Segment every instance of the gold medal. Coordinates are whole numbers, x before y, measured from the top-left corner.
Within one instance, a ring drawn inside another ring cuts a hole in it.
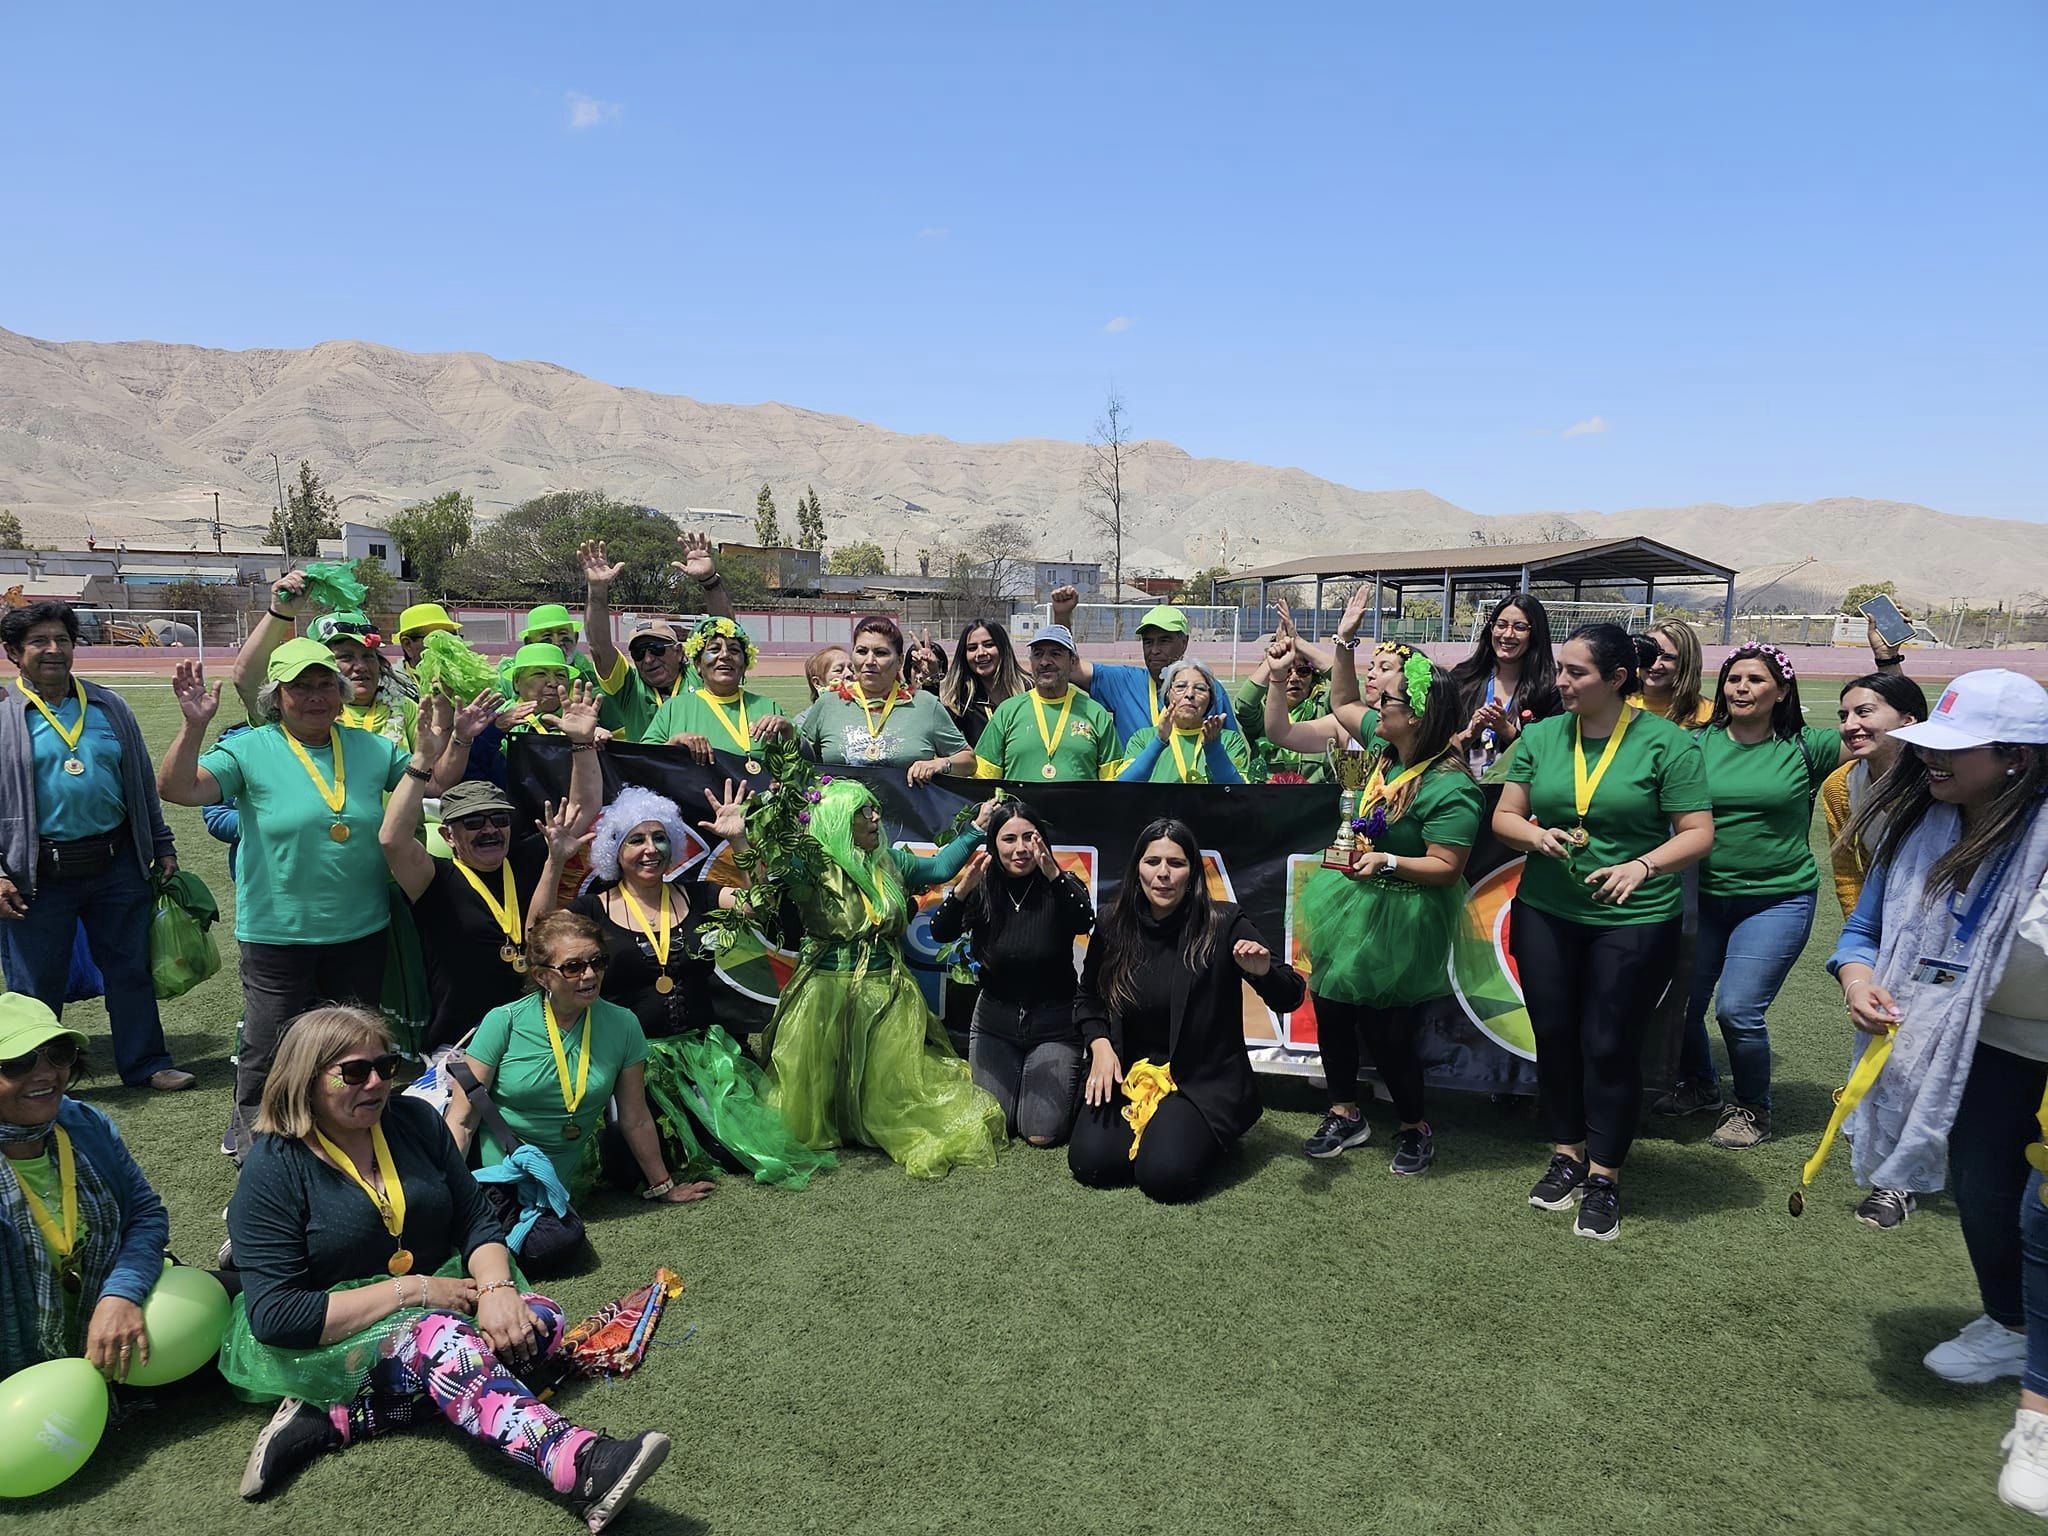
[[[345,843],[350,839],[351,831],[347,825],[338,821],[330,827],[329,836],[335,843]]]
[[[565,1139],[572,1141],[579,1139],[583,1133],[580,1125],[572,1121],[565,1125],[562,1133]]]
[[[1590,845],[1591,831],[1582,824],[1560,832],[1559,837],[1573,848],[1582,850]]]
[[[387,1271],[394,1276],[403,1276],[410,1273],[414,1265],[414,1258],[408,1249],[400,1248],[392,1254],[387,1263]]]
[[[1041,776],[1048,780],[1054,779],[1057,775],[1057,768],[1053,763],[1048,762],[1041,768]]]
[[[2025,1152],[2026,1162],[2036,1170],[2048,1175],[2048,1145],[2038,1140],[2026,1146]]]
[[[69,776],[81,776],[85,771],[85,766],[82,761],[75,757],[67,757],[62,764],[63,771]]]
[[[675,991],[675,983],[673,978],[665,972],[655,978],[654,987],[658,994],[667,995]]]
[[[517,974],[525,975],[529,969],[529,964],[523,953],[515,955],[510,964],[512,970]]]
[[[757,775],[763,772],[763,765],[758,761],[750,758],[744,764],[746,772],[750,775]]]
[[[519,951],[515,945],[508,941],[501,946],[499,953],[501,960],[509,966],[516,966],[520,958]]]

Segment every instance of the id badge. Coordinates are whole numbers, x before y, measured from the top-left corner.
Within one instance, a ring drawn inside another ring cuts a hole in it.
[[[1966,975],[1969,968],[1968,963],[1942,957],[1922,957],[1917,963],[1911,978],[1917,983],[1939,987],[1948,987],[1956,984]]]

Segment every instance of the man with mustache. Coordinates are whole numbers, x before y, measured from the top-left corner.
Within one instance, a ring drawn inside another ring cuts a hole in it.
[[[1063,625],[1048,625],[1037,632],[1028,648],[1032,690],[1005,700],[993,710],[975,747],[977,779],[1086,781],[1113,778],[1120,754],[1117,724],[1108,710],[1072,685],[1078,659],[1071,634]]]

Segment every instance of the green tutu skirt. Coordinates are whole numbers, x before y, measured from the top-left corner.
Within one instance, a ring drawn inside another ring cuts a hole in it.
[[[913,1178],[941,1178],[953,1165],[991,1166],[1006,1132],[1003,1110],[993,1097],[973,1084],[967,1063],[954,1051],[892,946],[877,945],[865,968],[834,969],[806,958],[784,989],[760,1047],[769,1062],[770,1100],[795,1136],[814,1150],[852,1143],[883,1150]]]
[[[837,1166],[830,1151],[814,1150],[796,1137],[769,1101],[766,1076],[723,1028],[713,1025],[702,1034],[649,1040],[645,1069],[646,1095],[666,1140],[680,1155],[671,1160],[692,1176],[706,1176],[715,1165],[750,1174],[757,1182],[795,1189],[803,1189],[815,1171]]]
[[[1311,962],[1310,991],[1339,1002],[1378,1008],[1410,1006],[1450,992],[1449,967],[1450,950],[1464,917],[1468,887],[1462,879],[1444,887],[1428,887],[1386,874],[1362,881],[1326,868],[1311,875],[1302,896],[1298,919]]]

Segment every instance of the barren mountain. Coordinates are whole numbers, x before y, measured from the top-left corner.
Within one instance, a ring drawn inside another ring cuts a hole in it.
[[[873,539],[902,560],[989,523],[1013,529],[1019,546],[1045,558],[1107,555],[1083,491],[1086,445],[1044,439],[969,445],[780,405],[721,405],[607,385],[546,363],[503,361],[475,353],[423,355],[347,340],[304,349],[233,352],[162,343],[49,343],[0,330],[0,504],[14,508],[33,542],[77,544],[89,526],[102,543],[198,544],[218,490],[224,522],[242,538],[261,531],[276,500],[274,453],[289,475],[299,459],[310,459],[351,519],[373,522],[422,497],[461,488],[488,514],[550,489],[596,487],[682,515],[692,506],[749,510],[764,480],[787,509],[807,484],[819,489],[832,542]],[[1422,490],[1357,491],[1297,470],[1194,457],[1168,443],[1145,442],[1130,471],[1126,572],[1267,563],[1315,551],[1464,546],[1481,530],[1526,537],[1532,527],[1566,521],[1599,536],[1641,532],[1755,573],[1758,584],[1815,555],[1784,587],[1838,592],[1852,580],[1891,576],[1919,599],[1995,598],[2048,588],[2048,528],[2028,523],[1958,518],[1909,504],[1848,500],[1483,519]]]

